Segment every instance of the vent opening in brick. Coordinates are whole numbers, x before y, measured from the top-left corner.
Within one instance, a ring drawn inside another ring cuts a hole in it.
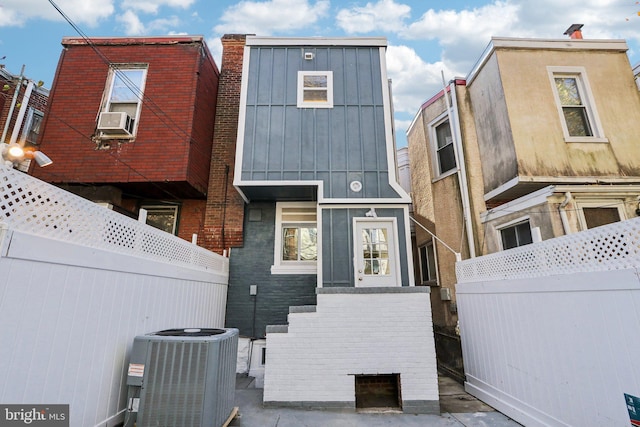
[[[360,410],[365,409],[402,409],[400,374],[380,374],[378,375],[355,375],[355,382],[356,409]]]

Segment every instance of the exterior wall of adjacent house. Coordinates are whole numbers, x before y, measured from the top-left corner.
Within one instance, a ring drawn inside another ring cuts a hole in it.
[[[626,52],[627,48],[623,41],[572,41],[569,49],[562,41],[551,41],[545,45],[535,41],[520,41],[517,49],[501,39],[493,39],[495,50],[476,73],[476,77],[468,84],[473,106],[485,179],[485,193],[494,190],[518,175],[522,181],[568,182],[573,178],[600,177],[613,179],[640,176],[640,153],[636,148],[636,137],[640,129],[640,99]],[[548,67],[581,67],[587,80],[594,107],[601,123],[604,142],[565,142],[560,115],[554,96],[554,90]]]
[[[240,105],[240,98],[245,40],[245,35],[227,35],[221,38],[223,49],[219,80],[219,86],[215,120],[215,129],[211,155],[211,163],[206,204],[206,216],[204,217],[203,246],[220,253],[230,248],[243,247],[244,201],[234,186],[236,146]]]
[[[32,82],[33,86],[30,94],[25,103],[25,97],[30,80],[26,76],[14,75],[4,68],[0,67],[0,134],[6,133],[4,142],[8,143],[14,138],[16,142],[20,143],[25,142],[27,146],[32,146],[40,143],[39,139],[31,142],[26,134],[29,130],[34,112],[41,114],[45,112],[49,96],[49,90]],[[9,115],[14,97],[15,103],[11,112],[11,118]],[[22,120],[18,121],[20,116],[22,116]],[[21,108],[24,109],[21,115]],[[18,87],[18,93],[16,93]]]
[[[219,73],[202,37],[169,36],[165,37],[92,38],[90,43],[81,38],[63,38],[63,48],[51,92],[49,107],[42,125],[41,148],[54,162],[46,168],[32,168],[31,174],[98,202],[108,204],[117,211],[136,218],[141,207],[154,206],[177,207],[177,227],[174,233],[190,242],[194,233],[203,235],[205,203],[208,186]],[[100,115],[109,93],[110,69],[114,63],[122,69],[133,63],[147,68],[134,138],[104,139],[97,128]]]

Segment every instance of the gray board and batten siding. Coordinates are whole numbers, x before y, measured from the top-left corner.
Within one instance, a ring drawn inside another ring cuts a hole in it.
[[[381,62],[381,50],[386,46],[364,45],[249,45],[245,58],[248,76],[244,89],[244,125],[241,129],[241,186],[249,191],[253,200],[269,198],[257,188],[246,188],[254,181],[278,183],[283,182],[307,181],[322,182],[323,194],[317,196],[324,199],[402,199],[401,195],[390,184],[390,169],[388,158],[387,133],[392,131],[385,126],[385,107],[390,110],[383,86],[388,85]],[[333,75],[333,108],[298,108],[297,103],[297,83],[299,71],[331,71]],[[353,181],[361,181],[363,189],[358,192],[351,191],[349,184]],[[313,54],[313,60],[304,59],[305,51]]]

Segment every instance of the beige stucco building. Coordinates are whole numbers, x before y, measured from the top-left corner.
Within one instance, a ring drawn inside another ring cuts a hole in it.
[[[455,327],[457,320],[455,301],[455,251],[463,259],[506,249],[634,217],[640,213],[640,96],[623,40],[493,38],[482,56],[466,78],[453,79],[446,88],[421,106],[407,134],[412,175],[412,192],[415,217],[426,228],[416,227],[416,242],[419,261],[417,283],[434,286],[432,293],[433,316],[440,364],[457,372],[461,366],[455,355]]]

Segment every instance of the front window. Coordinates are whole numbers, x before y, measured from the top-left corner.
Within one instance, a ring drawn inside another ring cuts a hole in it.
[[[502,244],[502,248],[505,250],[529,244],[533,242],[529,219],[516,224],[505,227],[500,230]]]
[[[581,67],[548,67],[553,84],[554,94],[561,119],[564,134],[566,142],[605,142],[597,114],[588,83],[585,70]]]
[[[271,269],[273,274],[315,274],[317,270],[318,246],[317,213],[316,204],[312,202],[282,202],[276,204],[276,239],[274,251],[274,264]]]
[[[300,71],[298,74],[298,82],[297,105],[300,108],[333,108],[333,75],[331,71]]]

